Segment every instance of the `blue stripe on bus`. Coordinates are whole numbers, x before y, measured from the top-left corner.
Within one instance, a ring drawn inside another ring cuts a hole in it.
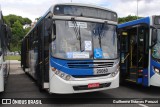
[[[51,66],[61,71],[70,75],[93,75],[93,68],[69,68],[67,63],[71,63],[86,62],[93,62],[93,60],[85,60],[81,61],[77,60],[67,60],[59,59],[51,57],[50,58],[50,62]]]
[[[148,69],[149,68],[143,70],[143,83],[142,81],[143,86],[148,86]]]
[[[132,26],[143,23],[145,23],[149,25],[150,23],[150,18],[148,17],[144,17],[146,18],[143,18],[136,20],[131,21],[121,24],[118,25],[118,28],[120,28]]]

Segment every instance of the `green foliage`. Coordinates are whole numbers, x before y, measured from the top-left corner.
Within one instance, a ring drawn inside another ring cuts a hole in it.
[[[22,18],[21,16],[18,16],[11,14],[7,16],[4,16],[4,19],[8,26],[9,25],[11,28],[13,26],[14,22],[18,21],[17,20],[23,25],[27,24],[31,24],[32,21],[30,19],[26,18]]]
[[[24,29],[24,33],[25,35],[30,31],[31,27],[26,28]]]
[[[123,23],[134,20],[137,20],[137,16],[133,16],[129,15],[126,17],[118,18],[118,22],[119,24]],[[138,17],[138,19],[142,18],[143,17]]]
[[[31,24],[33,22],[31,20],[27,18],[23,18],[23,24],[22,22],[23,25],[27,24]]]
[[[29,28],[25,28],[24,30],[23,25],[27,24],[31,24],[32,21],[30,19],[21,17],[22,16],[18,16],[11,14],[7,16],[4,16],[4,19],[7,25],[11,27],[12,32],[12,36],[10,46],[10,50],[13,51],[20,51],[20,47],[21,41],[26,34],[30,29],[30,26]]]
[[[17,40],[21,40],[23,38],[24,34],[23,26],[22,25],[18,19],[16,22],[15,21],[12,27],[12,29],[13,37],[17,39]]]
[[[20,61],[21,60],[21,56],[17,55],[19,56],[8,56],[7,55],[6,60],[19,60]]]
[[[21,43],[19,43],[22,38],[23,38],[25,34],[24,33],[23,27],[19,20],[18,20],[15,22],[14,23],[12,26],[12,37],[11,41],[12,39],[11,44],[12,42],[13,47],[17,47],[18,48],[16,49],[20,49],[20,45],[19,44]],[[12,49],[12,48],[11,47],[11,49]],[[17,51],[18,51],[19,50],[17,50]]]

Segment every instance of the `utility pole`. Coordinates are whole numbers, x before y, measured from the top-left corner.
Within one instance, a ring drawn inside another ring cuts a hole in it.
[[[139,11],[138,12],[139,8],[139,1],[144,1],[142,0],[136,0],[137,2],[137,14],[136,12],[137,16],[137,20],[138,19]]]
[[[72,0],[71,0],[71,4],[72,2]]]
[[[137,1],[137,20],[138,18],[138,0]]]

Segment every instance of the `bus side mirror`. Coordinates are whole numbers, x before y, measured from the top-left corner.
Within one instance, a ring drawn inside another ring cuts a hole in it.
[[[53,42],[56,38],[56,25],[57,24],[53,23],[52,31],[53,29],[52,33],[52,37],[51,39]]]
[[[155,27],[151,26],[150,28],[152,29],[152,34],[151,39],[152,37],[151,41],[151,45],[150,48],[154,47],[156,45],[157,41],[157,29]]]
[[[47,18],[46,20],[45,18],[45,31],[46,29],[49,34],[50,32],[49,31],[51,30],[52,24],[52,19],[51,18]]]
[[[46,25],[44,26],[46,26],[46,30],[49,37],[48,42],[49,40],[49,43],[55,40],[56,38],[56,25],[54,21],[52,20],[54,19],[49,18],[45,20]]]
[[[52,31],[53,23],[53,19],[52,18],[49,18],[45,19],[45,33],[46,31],[45,36],[48,36],[48,41],[51,42]]]
[[[52,20],[51,33],[49,36],[49,43],[55,40],[56,38],[56,25]]]

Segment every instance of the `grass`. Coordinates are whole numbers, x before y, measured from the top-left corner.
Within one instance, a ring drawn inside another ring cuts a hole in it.
[[[21,57],[19,56],[6,56],[6,60],[16,60],[20,61],[21,59]]]

